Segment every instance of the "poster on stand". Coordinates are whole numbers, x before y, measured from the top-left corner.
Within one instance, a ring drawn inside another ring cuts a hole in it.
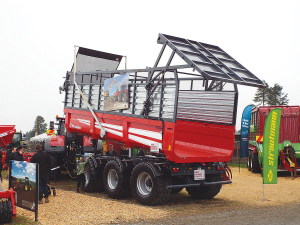
[[[25,161],[18,161],[12,160],[10,167],[9,185],[9,189],[11,188],[17,193],[16,202],[16,206],[35,212],[37,211],[38,197],[38,164],[34,163],[30,163]]]
[[[116,76],[112,78],[110,78],[104,81],[104,111],[109,111],[121,109],[127,109],[129,106],[129,95],[128,90],[129,74],[123,74],[125,75]]]

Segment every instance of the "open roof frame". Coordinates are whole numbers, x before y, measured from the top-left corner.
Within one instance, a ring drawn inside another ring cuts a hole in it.
[[[212,81],[209,83],[215,83],[215,81],[230,83],[258,87],[265,87],[265,84],[253,74],[218,46],[203,43],[191,40],[168,35],[164,34],[159,34],[157,42],[163,46],[154,66],[155,67],[157,66],[164,52],[166,46],[170,47],[173,51],[168,62],[166,66],[169,66],[175,54],[179,55],[188,65],[202,75],[206,82],[206,86],[208,85],[208,81]]]

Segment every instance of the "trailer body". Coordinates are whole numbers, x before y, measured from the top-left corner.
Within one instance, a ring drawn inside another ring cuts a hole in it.
[[[6,150],[8,145],[11,144],[15,133],[16,133],[15,125],[0,125],[0,145],[1,149],[5,149]]]
[[[91,190],[105,190],[108,195],[113,198],[125,197],[129,190],[140,203],[149,205],[161,203],[173,192],[186,188],[189,194],[195,198],[211,198],[218,194],[222,185],[230,183],[226,162],[231,160],[234,149],[235,128],[238,97],[237,84],[259,87],[264,87],[264,83],[224,51],[217,46],[163,34],[159,34],[157,44],[162,44],[162,48],[152,68],[126,70],[106,69],[112,65],[117,66],[123,56],[98,52],[85,50],[85,57],[97,57],[103,62],[98,69],[85,71],[77,69],[75,61],[71,72],[67,72],[63,89],[65,93],[64,109],[66,130],[70,133],[90,136],[94,139],[99,139],[121,149],[129,148],[128,155],[109,156],[104,153],[96,154],[88,159],[85,172],[86,180],[86,189]],[[128,98],[124,97],[117,98],[112,93],[118,93],[122,88],[123,83],[119,82],[124,76],[126,80]],[[84,58],[80,47],[77,56],[78,60]],[[162,61],[169,49],[170,54],[164,65]],[[80,62],[80,67],[89,68]],[[173,64],[179,60],[181,64]],[[117,91],[111,88],[115,85]],[[93,64],[91,68],[98,68]]]
[[[6,161],[6,152],[10,146],[13,142],[13,138],[16,132],[15,125],[0,125],[0,147],[1,149],[0,154],[2,154],[1,160],[1,164],[3,169],[7,168]]]
[[[300,106],[259,106],[253,108],[251,115],[250,124],[248,162],[248,169],[254,172],[260,172],[263,166],[262,164],[263,160],[263,135],[264,127],[267,116],[272,109],[277,108],[282,108],[280,127],[279,133],[278,150],[278,171],[300,171]]]

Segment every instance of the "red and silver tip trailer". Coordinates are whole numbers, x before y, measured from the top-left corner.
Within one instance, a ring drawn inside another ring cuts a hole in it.
[[[123,176],[131,176],[130,189],[135,198],[142,204],[155,204],[163,201],[163,195],[157,194],[161,188],[167,196],[172,188],[174,190],[186,187],[191,196],[197,198],[212,198],[220,191],[221,185],[232,181],[222,181],[222,176],[225,172],[225,163],[231,159],[234,149],[235,126],[236,120],[238,93],[237,84],[263,88],[265,84],[223,50],[217,46],[159,33],[158,44],[162,44],[162,48],[152,68],[125,70],[116,70],[122,56],[87,49],[79,48],[76,59],[78,67],[74,64],[72,71],[67,73],[64,88],[66,94],[64,108],[66,129],[71,133],[78,133],[119,145],[123,144],[130,148],[140,148],[150,153],[143,156],[121,157],[117,156],[111,157],[98,155],[94,155],[92,168],[99,168],[100,173],[99,177],[105,176],[102,184],[110,197],[121,197],[119,185],[126,181],[119,181],[114,185],[112,180],[119,176],[117,166],[121,169]],[[128,108],[110,111],[106,109],[107,99],[105,84],[105,80],[128,75]],[[98,68],[94,63],[89,71],[84,56],[98,58],[93,61],[98,63]],[[151,145],[158,147],[159,151],[151,155]],[[161,180],[157,181],[158,177],[163,179],[163,184],[158,185]],[[163,60],[167,54],[167,59],[164,64]],[[90,176],[86,175],[88,181]]]

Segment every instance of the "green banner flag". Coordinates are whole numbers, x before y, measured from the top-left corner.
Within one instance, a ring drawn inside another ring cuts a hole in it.
[[[263,184],[277,184],[277,178],[278,156],[278,144],[280,124],[281,114],[282,109],[276,108],[272,110],[271,110],[267,117],[264,128],[263,139]]]

